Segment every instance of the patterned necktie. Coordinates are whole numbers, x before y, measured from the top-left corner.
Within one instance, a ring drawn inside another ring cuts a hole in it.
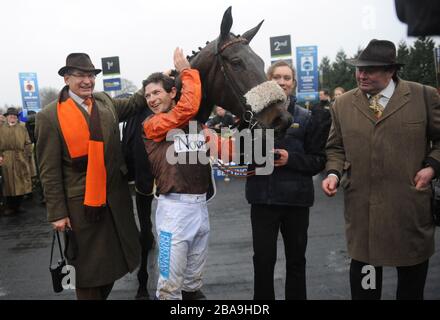
[[[369,108],[371,108],[374,112],[376,116],[376,117],[378,120],[381,116],[384,110],[384,107],[379,103],[379,99],[384,96],[381,94],[376,94],[378,95],[371,96],[369,100],[370,104]]]
[[[84,100],[84,104],[87,105],[87,110],[90,116],[92,109],[92,107],[93,103],[91,98],[88,98]]]

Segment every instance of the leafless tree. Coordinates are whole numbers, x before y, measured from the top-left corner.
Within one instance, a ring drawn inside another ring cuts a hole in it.
[[[50,87],[44,87],[39,90],[41,107],[43,108],[43,107],[47,105],[51,102],[57,99],[58,95],[58,90],[54,88]]]
[[[117,96],[126,93],[133,93],[137,91],[138,89],[136,85],[131,81],[127,79],[123,78],[121,78],[121,90],[119,90],[115,92],[115,96]]]

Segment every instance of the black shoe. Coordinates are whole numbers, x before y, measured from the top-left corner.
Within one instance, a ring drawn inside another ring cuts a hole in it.
[[[16,213],[14,209],[9,208],[5,208],[7,209],[4,209],[3,214],[5,216],[11,216],[15,214]]]
[[[14,210],[15,214],[21,214],[26,213],[26,210],[22,208],[17,208]]]
[[[192,292],[182,290],[182,300],[207,300],[206,297],[201,290],[199,290]]]
[[[140,286],[138,289],[137,293],[135,297],[136,300],[150,300],[150,297],[148,291],[145,287]]]

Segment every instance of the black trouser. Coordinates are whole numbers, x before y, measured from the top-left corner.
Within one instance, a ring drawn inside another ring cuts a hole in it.
[[[16,212],[19,210],[24,196],[22,195],[18,196],[8,196],[6,197],[6,201],[7,207],[15,212]]]
[[[352,259],[350,267],[350,281],[352,300],[381,300],[382,284],[382,276],[383,272],[382,267],[374,267],[375,273],[375,289],[371,289],[371,282],[372,272],[371,268],[365,268],[364,273],[362,273],[363,267],[369,264],[362,262]],[[396,298],[398,300],[423,300],[424,292],[424,288],[426,280],[429,262],[429,259],[424,262],[413,266],[397,267],[398,280]]]
[[[114,283],[114,282],[110,283],[110,284],[97,287],[87,288],[76,288],[76,292],[77,300],[106,300],[108,297],[113,287]]]
[[[154,236],[152,231],[151,212],[151,208],[152,202],[154,195],[146,195],[136,192],[136,202],[137,212],[139,220],[140,226],[140,242],[142,251],[141,254],[141,264],[137,275],[140,286],[146,288],[148,280],[147,264],[148,252],[152,249],[154,241]]]
[[[277,240],[280,229],[283,237],[286,259],[286,273],[285,296],[286,300],[301,299],[306,299],[306,278],[305,273],[306,263],[305,254],[307,243],[307,231],[309,223],[309,207],[303,207],[283,206],[271,205],[251,205],[251,217],[254,255],[253,259],[254,267],[254,300],[275,300],[274,285],[274,271],[277,255]]]

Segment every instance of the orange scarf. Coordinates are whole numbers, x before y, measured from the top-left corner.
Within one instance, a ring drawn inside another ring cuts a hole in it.
[[[90,125],[88,125],[85,117],[68,93],[68,88],[66,85],[61,92],[57,107],[57,114],[62,133],[68,149],[69,154],[72,160],[72,165],[75,170],[81,172],[86,171],[86,181],[84,203],[86,214],[94,221],[99,220],[102,208],[106,206],[106,171],[104,157],[104,144],[98,109],[94,100],[89,121]]]

